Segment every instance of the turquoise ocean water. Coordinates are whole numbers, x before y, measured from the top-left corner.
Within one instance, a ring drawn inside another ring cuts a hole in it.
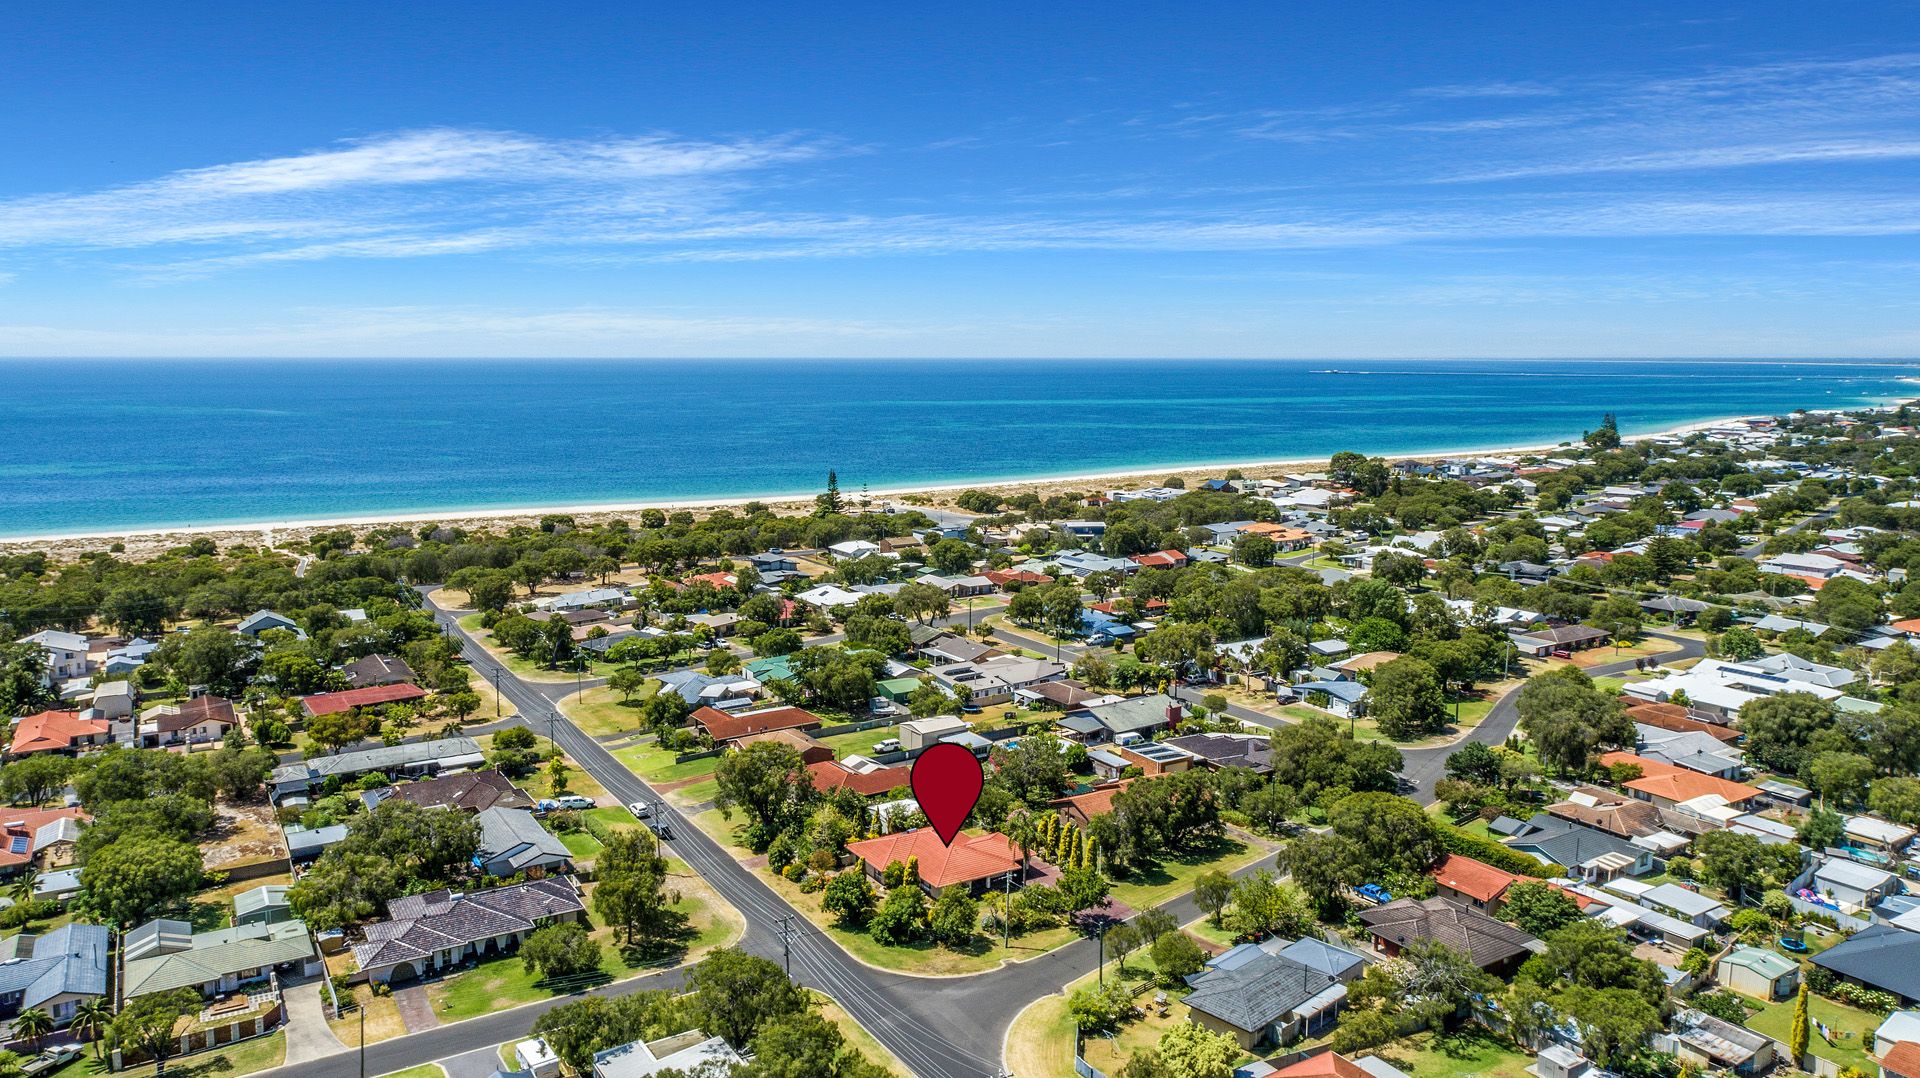
[[[831,467],[846,490],[1330,455],[1341,448],[1386,454],[1541,443],[1576,437],[1611,410],[1630,434],[1721,416],[1877,403],[1914,395],[1920,364],[1873,361],[1015,361],[107,361],[0,361],[0,537],[153,526],[212,524],[436,511],[815,492]]]

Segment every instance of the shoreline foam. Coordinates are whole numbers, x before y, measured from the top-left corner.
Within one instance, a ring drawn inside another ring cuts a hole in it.
[[[0,536],[0,552],[57,545],[142,539],[160,543],[172,537],[264,535],[269,538],[280,532],[304,532],[335,528],[431,523],[510,522],[555,515],[591,516],[636,513],[647,509],[690,510],[733,508],[756,501],[780,508],[811,503],[812,492],[663,499],[569,505],[484,507],[354,514],[335,517],[177,525],[149,525],[36,535]],[[911,496],[949,494],[973,488],[1012,489],[1053,488],[1090,482],[1218,471],[1229,469],[1270,471],[1324,465],[1333,450],[1326,455],[1255,461],[1148,465],[1116,470],[1032,477],[965,479],[867,490],[868,499],[899,499]],[[1517,446],[1436,448],[1377,455],[1389,461],[1460,455],[1506,455],[1548,452],[1575,440],[1566,438],[1555,441]],[[1750,414],[1706,419],[1649,431],[1622,433],[1625,440],[1682,435],[1763,416]],[[1861,411],[1893,406],[1881,404],[1860,406]]]

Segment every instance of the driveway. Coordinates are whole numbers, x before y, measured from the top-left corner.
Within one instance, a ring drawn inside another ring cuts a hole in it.
[[[322,980],[316,979],[284,988],[283,997],[287,1011],[285,1064],[302,1063],[346,1051],[346,1047],[334,1034],[326,1019],[326,1010],[322,995]]]
[[[425,987],[417,985],[394,992],[393,999],[408,1032],[413,1033],[437,1027],[440,1023],[433,1011],[430,998]]]

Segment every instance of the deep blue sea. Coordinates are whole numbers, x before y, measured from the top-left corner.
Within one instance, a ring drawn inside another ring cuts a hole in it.
[[[1856,405],[1916,396],[1916,363],[1650,360],[1426,361],[772,361],[85,361],[0,361],[0,537],[432,511],[816,492],[834,468],[844,490],[1322,456],[1344,449],[1386,454],[1541,443],[1576,437],[1612,410],[1628,434],[1722,416]]]

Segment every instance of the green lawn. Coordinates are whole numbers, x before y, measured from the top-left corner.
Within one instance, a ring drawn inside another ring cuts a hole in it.
[[[599,841],[585,830],[572,832],[558,833],[557,836],[566,847],[576,862],[593,860],[604,847]]]
[[[683,894],[673,908],[686,918],[687,930],[671,949],[645,955],[627,956],[617,944],[612,929],[596,928],[592,935],[602,946],[600,971],[608,980],[618,980],[682,964],[738,938],[743,928],[740,918],[681,862],[670,859],[672,886]],[[556,991],[542,984],[540,974],[528,971],[520,958],[510,955],[485,962],[471,970],[429,986],[429,996],[436,1014],[445,1022],[462,1020],[508,1007],[553,997]]]
[[[585,732],[595,737],[637,733],[642,729],[639,716],[640,707],[659,690],[659,682],[650,680],[629,702],[605,686],[587,689],[584,693],[569,696],[561,703],[562,711]]]
[[[1068,1010],[1064,994],[1053,994],[1036,1000],[1017,1015],[1005,1038],[1005,1062],[1015,1078],[1070,1078],[1074,1073],[1075,1022]]]
[[[1809,994],[1809,1013],[1811,1018],[1824,1022],[1833,1032],[1837,1044],[1830,1044],[1821,1037],[1817,1028],[1810,1028],[1808,1051],[1812,1054],[1832,1061],[1842,1067],[1858,1067],[1870,1074],[1877,1073],[1877,1064],[1866,1054],[1872,1043],[1873,1032],[1884,1019],[1880,1016],[1847,1006],[1814,994]],[[1767,1005],[1749,1017],[1746,1026],[1784,1043],[1788,1042],[1794,1003],[1792,998]]]
[[[259,1037],[186,1056],[171,1057],[167,1062],[166,1074],[175,1078],[229,1078],[279,1067],[285,1059],[285,1032],[276,1032],[264,1037]],[[96,1062],[89,1047],[86,1055],[44,1078],[90,1078],[108,1073],[106,1065]],[[114,1073],[116,1077],[153,1078],[156,1067],[149,1062]]]
[[[464,628],[496,659],[509,670],[524,680],[547,683],[562,683],[576,680],[575,671],[548,669],[535,662],[523,658],[497,645],[491,632],[481,626],[482,614],[472,614],[458,619],[459,624]],[[595,662],[583,673],[586,678],[605,677],[617,668],[616,664]]]
[[[671,796],[678,798],[689,804],[698,804],[712,800],[717,794],[717,778],[709,778],[674,791]]]
[[[718,764],[718,757],[709,757],[676,763],[674,753],[661,747],[654,741],[616,750],[613,754],[631,771],[649,783],[667,783],[698,777],[711,776]]]
[[[446,1078],[446,1073],[443,1067],[436,1063],[428,1063],[397,1071],[391,1072],[381,1078]]]
[[[890,946],[877,943],[864,928],[846,928],[820,908],[820,894],[805,894],[798,884],[765,872],[762,878],[781,896],[854,957],[875,967],[930,976],[963,975],[996,968],[1006,960],[1035,957],[1075,939],[1077,934],[1065,926],[1031,933],[1011,940],[1011,949],[1003,948],[999,937],[978,937],[972,947],[959,950],[929,942],[908,946]]]
[[[850,755],[872,755],[877,742],[891,738],[899,738],[898,727],[894,725],[883,725],[871,729],[820,739],[822,743],[833,749],[838,759]]]
[[[1149,869],[1137,870],[1132,876],[1116,881],[1112,889],[1113,898],[1139,911],[1157,906],[1191,889],[1193,878],[1215,867],[1229,873],[1264,856],[1268,851],[1260,846],[1227,835],[1209,849],[1162,860]]]
[[[1426,1031],[1396,1041],[1371,1052],[1407,1073],[1424,1078],[1529,1078],[1525,1069],[1533,1059],[1477,1026],[1470,1025],[1455,1034],[1440,1037]]]
[[[1237,937],[1230,929],[1216,926],[1206,916],[1183,927],[1187,933],[1197,938],[1223,948],[1233,946]]]

